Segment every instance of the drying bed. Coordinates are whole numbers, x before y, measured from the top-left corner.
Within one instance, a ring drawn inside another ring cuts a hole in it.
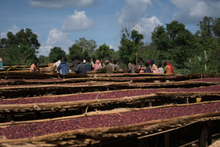
[[[128,98],[133,96],[137,96],[155,94],[161,92],[171,92],[180,93],[180,92],[184,93],[201,92],[199,93],[208,92],[220,92],[220,85],[216,85],[214,86],[203,87],[195,88],[191,88],[187,89],[185,88],[179,89],[181,88],[173,89],[139,89],[125,90],[113,91],[101,92],[97,92],[87,93],[77,94],[66,96],[59,95],[50,97],[41,97],[27,98],[7,99],[2,99],[0,102],[1,105],[10,104],[22,104],[41,103],[50,103],[59,102],[78,101],[96,100],[107,99],[115,99],[127,97]]]
[[[204,78],[200,79],[194,79],[189,81],[192,81],[205,82],[216,82],[220,83],[220,78]]]
[[[47,120],[40,122],[22,124],[18,124],[6,126],[0,128],[0,136],[4,136],[8,139],[14,139],[29,138],[41,136],[56,133],[81,129],[102,128],[104,129],[108,128],[120,126],[134,125],[140,123],[156,120],[162,120],[166,119],[177,118],[185,116],[190,116],[194,115],[212,113],[216,113],[220,111],[220,102],[214,102],[210,103],[190,105],[187,105],[179,107],[173,107],[150,109],[140,109],[142,110],[124,112],[116,113],[114,112],[110,114],[97,115],[86,117],[82,117],[82,116],[69,119],[48,121]],[[147,125],[142,126],[147,128]]]
[[[64,83],[79,82],[88,81],[91,79],[89,78],[77,78],[61,79],[57,78],[55,79],[0,79],[0,85],[8,85],[6,84],[13,85],[17,85],[22,84],[20,85],[24,84],[22,85],[26,84],[24,85],[29,84],[42,84],[57,83]]]

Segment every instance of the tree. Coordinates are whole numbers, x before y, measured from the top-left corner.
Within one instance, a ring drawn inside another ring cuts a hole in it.
[[[74,60],[75,56],[79,56],[82,57],[83,53],[83,48],[80,46],[76,44],[74,44],[70,47],[69,48],[69,54],[67,55],[67,59],[72,62]]]
[[[37,51],[40,46],[40,44],[37,39],[38,36],[31,31],[31,29],[27,29],[22,29],[17,33],[15,35],[11,32],[8,32],[7,34],[7,38],[5,38],[1,39],[1,43],[4,47],[5,49],[3,52],[3,60],[4,60],[6,64],[31,64],[33,61],[34,57],[36,57],[36,53],[38,53],[38,51]]]
[[[205,32],[207,37],[209,38],[213,35],[212,30],[213,24],[212,24],[214,20],[212,17],[205,16],[204,18],[203,16],[203,21],[199,21],[199,24],[196,25],[199,26],[201,31],[204,31]]]
[[[66,57],[66,52],[65,51],[60,48],[62,47],[55,47],[51,49],[50,50],[49,57],[49,61],[52,63],[58,62],[57,61],[58,56]]]
[[[152,42],[152,43],[156,45],[156,49],[158,50],[158,55],[161,60],[167,60],[168,58],[169,53],[167,52],[169,45],[170,40],[168,34],[163,26],[159,26],[153,29],[155,30],[152,33],[152,38],[151,36]]]
[[[41,65],[47,65],[50,61],[49,62],[49,57],[42,55],[41,55],[38,57],[39,61],[38,63]]]
[[[170,24],[166,24],[166,29],[162,26],[157,27],[152,34],[152,41],[156,43],[159,57],[163,60],[171,60],[180,65],[184,65],[185,59],[191,57],[192,54],[191,53],[199,46],[191,32],[186,29],[185,30],[185,25],[176,21],[172,21]]]
[[[125,64],[127,59],[131,60],[129,61],[135,61],[136,57],[136,52],[140,47],[144,45],[143,41],[142,41],[144,37],[143,36],[143,35],[138,33],[136,30],[134,30],[130,32],[125,28],[123,31],[121,38],[119,49],[119,53],[120,57]]]
[[[95,49],[97,46],[96,42],[93,40],[87,40],[83,37],[84,38],[79,38],[79,40],[77,40],[76,39],[75,44],[80,46],[80,48],[81,46],[83,51],[87,49],[90,55],[95,52]]]
[[[109,57],[110,55],[110,50],[109,46],[104,43],[103,45],[100,45],[98,49],[96,49],[97,58],[100,59],[104,59],[104,57]]]

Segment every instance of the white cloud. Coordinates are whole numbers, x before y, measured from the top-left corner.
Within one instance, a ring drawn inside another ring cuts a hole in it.
[[[163,25],[160,21],[156,16],[151,16],[153,17],[144,17],[138,21],[140,22],[136,24],[133,28],[135,30],[144,35],[144,40],[145,42],[149,42],[151,39],[151,32],[153,32],[154,28],[160,25]]]
[[[3,32],[1,32],[1,40],[3,38],[7,38],[7,33]]]
[[[62,26],[62,31],[66,32],[79,31],[85,30],[93,26],[93,20],[90,19],[86,16],[85,11],[79,11],[75,10],[74,15],[68,16],[67,17]]]
[[[15,25],[11,25],[13,26],[7,29],[9,31],[6,33],[7,32],[1,32],[1,38],[7,38],[7,33],[9,32],[12,32],[15,36],[16,33],[20,31],[20,28]]]
[[[52,46],[48,45],[43,45],[39,48],[38,52],[39,50],[39,55],[41,55],[48,56],[50,52],[50,49],[53,48]]]
[[[68,35],[68,33],[64,33],[61,31],[56,29],[52,29],[51,31],[50,29],[49,35],[48,35],[46,43],[49,44],[53,45],[66,44],[71,44],[73,43],[69,40]]]
[[[117,13],[118,17],[118,23],[122,24],[124,22],[134,22],[141,18],[145,17],[146,15],[147,10],[152,7],[152,5],[151,0],[125,0],[125,4],[126,3],[124,7],[121,11],[120,13]]]
[[[144,39],[145,42],[149,42],[151,38],[151,33],[154,29],[156,27],[159,25],[163,25],[162,24],[159,19],[155,16],[147,16],[147,11],[152,7],[152,3],[151,0],[125,0],[125,5],[121,12],[117,14],[118,16],[118,23],[121,24],[130,31],[133,29],[137,30],[139,33],[143,34],[145,38]],[[162,5],[161,3],[160,5]]]
[[[49,34],[47,38],[46,43],[43,43],[39,49],[39,55],[43,55],[48,56],[49,52],[50,54],[50,49],[56,46],[59,47],[61,47],[68,55],[69,51],[68,48],[73,44],[71,40],[69,39],[68,34],[70,33],[65,33],[61,31],[56,29],[53,29],[49,31]]]
[[[19,32],[20,31],[19,27],[15,26],[17,25],[12,25],[12,27],[7,30],[11,32],[15,35],[18,31]]]
[[[197,23],[202,20],[203,17],[205,16],[218,17],[220,12],[220,1],[202,0],[170,0],[170,2],[176,6],[180,10],[173,14],[173,20],[176,20],[185,23],[189,23],[193,24]]]
[[[59,9],[73,7],[90,7],[94,5],[99,3],[98,0],[29,0],[31,6],[34,7],[50,9]]]

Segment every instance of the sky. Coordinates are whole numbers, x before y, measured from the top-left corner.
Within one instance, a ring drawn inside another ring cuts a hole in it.
[[[38,39],[41,45],[38,51],[39,51],[38,56],[43,55],[48,56],[50,49],[56,46],[60,47],[68,54],[68,48],[78,40],[83,37],[87,40],[95,40],[98,46],[99,46],[105,43],[116,51],[117,51],[120,44],[120,32],[124,26],[125,27],[136,30],[144,35],[144,41],[150,43],[151,33],[157,25],[162,25],[166,26],[166,24],[176,20],[185,25],[187,29],[194,33],[200,28],[196,25],[202,20],[203,16],[219,17],[220,13],[220,0],[0,0],[0,24],[1,38],[7,37],[7,32],[10,31],[15,34],[22,29],[28,28],[38,35]]]

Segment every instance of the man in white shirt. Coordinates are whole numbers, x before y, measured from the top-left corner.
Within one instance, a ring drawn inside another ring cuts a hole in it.
[[[60,72],[56,70],[58,69],[56,68],[60,65],[62,56],[59,55],[57,59],[58,61],[54,63],[53,67],[55,67],[55,71],[57,71],[57,73],[58,73]]]
[[[160,73],[164,74],[164,70],[161,66],[161,64],[158,64],[159,69],[158,67],[158,73]]]

